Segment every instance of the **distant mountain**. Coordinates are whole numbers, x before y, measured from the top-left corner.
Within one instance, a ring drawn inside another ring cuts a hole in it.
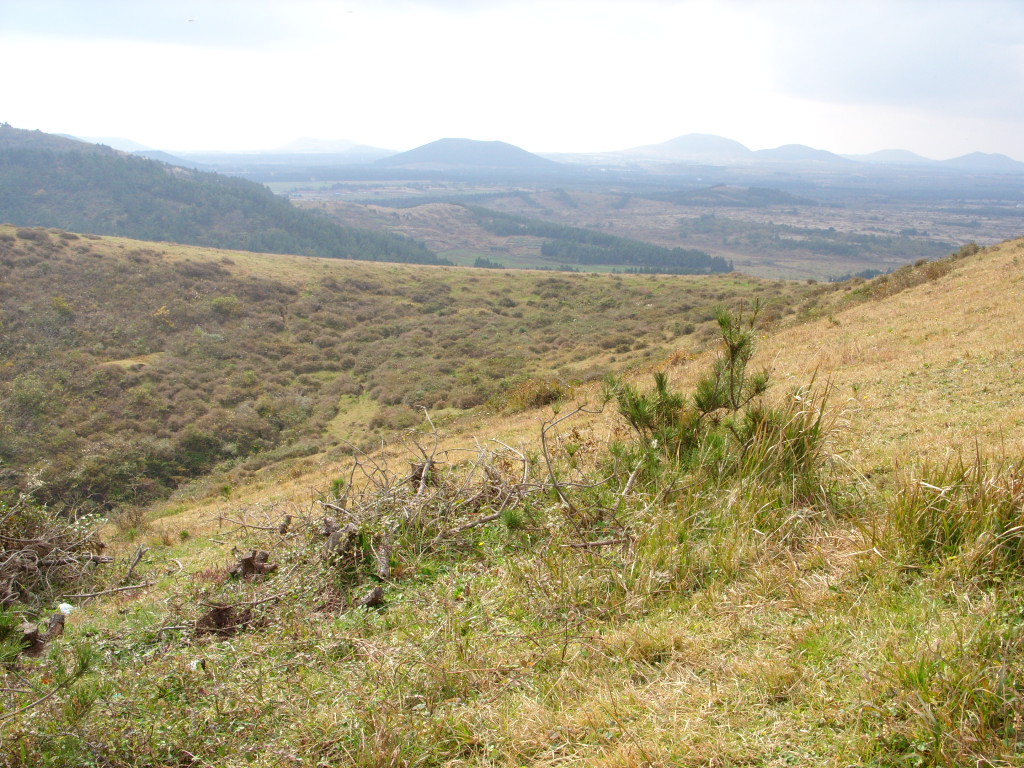
[[[714,164],[739,162],[749,160],[752,154],[751,150],[739,142],[719,136],[706,134],[687,134],[659,144],[642,146],[626,150],[619,153],[673,161]]]
[[[507,143],[499,141],[481,141],[457,138],[445,138],[402,153],[378,160],[375,165],[384,167],[426,170],[489,170],[493,169],[508,170],[541,170],[558,168],[559,164]]]
[[[915,164],[930,164],[936,162],[930,159],[909,151],[901,149],[886,149],[863,155],[843,155],[846,159],[858,161],[885,164],[900,164],[904,165]]]
[[[989,154],[976,152],[941,162],[943,166],[965,171],[976,171],[994,173],[1024,173],[1024,163],[1019,162],[1003,154]]]
[[[120,151],[132,153],[139,153],[148,151],[152,151],[152,147],[144,145],[130,139],[117,137],[74,137],[86,142],[103,145]]]
[[[789,144],[772,149],[758,150],[752,153],[754,160],[761,162],[774,163],[822,165],[839,165],[850,166],[855,162],[825,150],[816,149],[800,144]]]
[[[250,181],[161,163],[109,148],[37,132],[21,130],[0,124],[0,210],[5,221],[20,226],[55,227],[72,231],[272,253],[288,253],[325,257],[440,264],[438,257],[421,244],[399,236],[342,226],[314,213],[296,208],[261,185]]]
[[[200,164],[185,159],[169,153],[157,150],[142,150],[140,151],[134,151],[130,154],[140,157],[172,165],[188,168],[200,168]]]
[[[345,154],[358,146],[356,142],[347,139],[325,140],[306,137],[301,137],[272,150],[267,154],[303,154],[307,153],[322,154]]]

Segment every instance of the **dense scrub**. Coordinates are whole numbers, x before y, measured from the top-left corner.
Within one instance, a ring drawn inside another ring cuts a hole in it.
[[[163,250],[159,246],[86,237],[60,231],[6,228],[0,231],[2,330],[0,337],[0,454],[8,484],[27,489],[46,502],[106,506],[150,500],[219,464],[287,445],[301,451],[336,441],[372,442],[374,433],[412,426],[422,418],[422,410],[465,410],[485,403],[514,408],[543,402],[544,393],[526,394],[533,378],[549,379],[548,391],[565,391],[575,381],[604,373],[596,364],[615,353],[640,351],[667,356],[666,340],[709,329],[709,304],[727,303],[756,291],[775,296],[774,312],[780,317],[791,298],[816,289],[731,277],[700,282],[669,278],[490,273],[287,260],[246,263],[242,255]],[[360,400],[374,406],[358,434],[333,435],[330,426],[340,407]]]

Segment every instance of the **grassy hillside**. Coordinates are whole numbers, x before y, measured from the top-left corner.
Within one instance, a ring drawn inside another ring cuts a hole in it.
[[[128,587],[96,598],[73,597],[65,634],[7,669],[0,710],[3,755],[9,765],[128,765],[593,766],[1009,766],[1024,763],[1021,714],[1024,697],[1024,484],[1020,472],[1024,422],[1020,416],[1022,240],[822,296],[822,318],[771,332],[738,314],[720,315],[722,343],[696,355],[677,337],[656,387],[649,365],[618,381],[581,387],[562,405],[419,429],[382,452],[340,459],[324,453],[270,467],[218,499],[177,500],[105,530],[115,558],[82,593]],[[20,614],[38,616],[60,595],[56,587]]]
[[[492,408],[517,407],[563,395],[577,382],[600,376],[623,353],[653,360],[670,354],[669,341],[688,334],[695,349],[708,338],[711,307],[758,294],[773,300],[775,316],[824,290],[731,275],[703,280],[667,277],[554,275],[370,264],[214,251],[27,228],[0,227],[3,368],[0,372],[0,456],[11,483],[52,504],[108,506],[149,501],[227,461],[236,462],[273,450],[303,454],[325,446],[344,451],[370,446],[389,432],[421,423],[424,407],[440,418],[489,403]],[[246,465],[251,471],[269,459],[256,457]]]
[[[236,178],[172,166],[94,145],[45,134],[21,130],[0,124],[0,211],[5,222],[25,226],[59,227],[76,231],[180,243],[278,253],[294,253],[324,257],[439,264],[438,257],[418,242],[390,234],[356,229],[298,209],[257,183]]]

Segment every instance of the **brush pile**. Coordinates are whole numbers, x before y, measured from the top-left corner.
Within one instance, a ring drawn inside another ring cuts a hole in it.
[[[69,585],[82,583],[90,578],[97,565],[112,562],[112,558],[102,555],[105,546],[97,537],[93,521],[57,513],[34,505],[26,495],[0,498],[0,607],[8,607],[18,603],[34,605],[53,597]]]

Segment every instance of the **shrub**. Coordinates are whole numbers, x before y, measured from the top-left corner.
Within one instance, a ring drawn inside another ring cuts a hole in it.
[[[654,376],[654,389],[644,393],[620,380],[608,379],[609,395],[616,400],[621,414],[634,430],[641,444],[675,463],[691,463],[711,439],[730,433],[741,443],[749,439],[757,427],[755,411],[747,407],[768,389],[769,379],[768,371],[748,372],[749,363],[754,351],[754,327],[759,307],[755,306],[754,312],[747,318],[724,311],[716,314],[723,349],[713,363],[710,371],[700,378],[691,397],[670,390],[667,374],[661,371]]]
[[[814,402],[809,389],[796,392],[780,406],[770,406],[761,399],[771,384],[767,370],[750,371],[750,364],[755,348],[755,323],[761,306],[755,305],[749,316],[721,311],[717,315],[722,350],[689,395],[672,390],[666,372],[655,373],[653,389],[645,392],[614,378],[606,379],[606,398],[615,400],[621,413],[636,437],[632,446],[614,445],[615,454],[632,467],[643,467],[649,476],[664,471],[705,471],[715,475],[736,474],[770,487],[784,488],[787,502],[824,503],[827,491],[820,477],[825,457],[824,397],[821,403]]]
[[[220,296],[211,300],[211,308],[215,315],[225,318],[238,316],[242,313],[243,305],[241,301],[236,296],[230,295],[228,296]]]
[[[542,407],[556,402],[565,398],[569,393],[569,388],[561,381],[552,377],[534,377],[515,380],[505,393],[498,397],[498,407],[509,412],[519,412]]]
[[[46,230],[37,228],[20,228],[16,230],[16,236],[23,240],[42,242],[49,242],[49,234]]]

